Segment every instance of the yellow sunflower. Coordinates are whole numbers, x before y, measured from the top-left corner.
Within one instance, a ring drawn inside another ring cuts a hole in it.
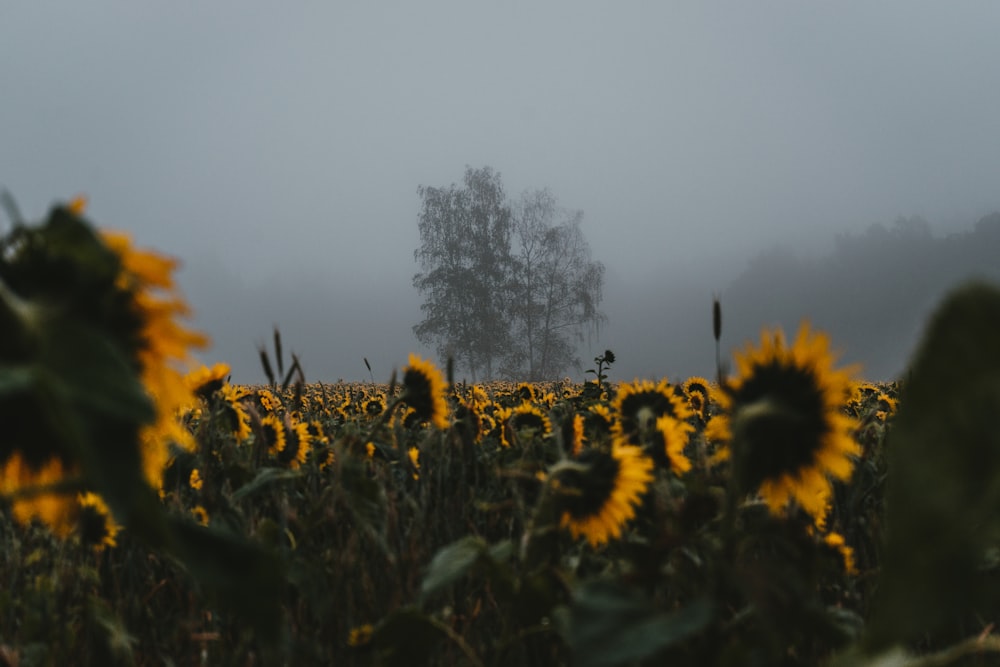
[[[283,427],[285,444],[281,450],[276,453],[276,457],[280,463],[295,469],[304,463],[311,448],[312,437],[309,430],[309,424],[305,422],[286,422]]]
[[[636,508],[653,478],[653,461],[642,453],[640,448],[629,445],[614,446],[610,452],[596,449],[585,449],[576,460],[560,462],[551,470],[548,479],[558,497],[561,510],[560,526],[569,530],[575,540],[583,536],[594,547],[620,537],[625,524],[636,516]]]
[[[199,397],[207,400],[217,391],[222,389],[230,372],[230,365],[223,363],[216,363],[210,368],[203,365],[185,375],[185,382],[190,390]]]
[[[79,507],[73,495],[48,491],[46,489],[64,482],[74,476],[74,471],[68,470],[62,461],[55,457],[37,464],[25,459],[19,451],[10,454],[0,470],[0,496],[12,497],[12,511],[14,518],[24,525],[36,518],[49,526],[53,533],[62,537],[67,536],[72,529],[78,513]],[[25,493],[25,489],[32,489],[33,493]]]
[[[539,407],[533,404],[525,402],[518,406],[504,411],[502,421],[504,426],[501,436],[501,445],[507,447],[517,443],[529,441],[534,438],[544,438],[549,436],[552,431],[551,421],[546,413]]]
[[[142,381],[147,393],[154,400],[155,414],[153,422],[142,427],[140,438],[143,457],[143,471],[148,484],[158,489],[162,482],[162,472],[169,457],[169,445],[174,444],[190,451],[195,445],[192,435],[178,417],[182,410],[196,403],[194,394],[184,379],[184,367],[194,364],[191,349],[203,347],[209,342],[206,337],[180,324],[191,312],[179,295],[172,275],[177,266],[177,261],[150,251],[135,249],[128,235],[106,231],[100,235],[108,248],[120,259],[121,267],[115,287],[132,295],[133,311],[141,325],[138,332],[139,348],[136,354]]]
[[[447,386],[439,370],[431,363],[412,353],[403,372],[404,399],[407,404],[414,409],[419,419],[430,422],[439,429],[445,429],[449,426],[448,413],[448,406],[446,398]]]
[[[286,434],[284,422],[277,415],[268,415],[260,420],[260,427],[263,438],[263,443],[267,448],[268,453],[272,456],[276,456],[285,450],[286,444]]]
[[[853,469],[852,457],[861,453],[853,437],[858,422],[841,410],[851,390],[852,368],[836,370],[827,335],[812,332],[807,324],[803,324],[793,344],[788,346],[781,330],[763,332],[760,348],[749,347],[735,356],[738,374],[718,395],[724,414],[714,417],[706,428],[706,437],[729,441],[735,474],[741,489],[749,491],[757,490],[772,512],[778,514],[793,500],[814,518],[822,516],[831,493],[830,477],[846,481]]]
[[[101,551],[108,547],[113,547],[117,546],[116,538],[121,528],[114,519],[104,500],[97,494],[86,492],[78,495],[77,500],[80,507],[79,522],[79,534],[81,542],[92,546],[95,551]]]
[[[684,451],[689,439],[690,425],[668,415],[663,415],[657,419],[654,432],[651,439],[657,448],[655,452],[657,456],[664,456],[671,470],[678,475],[688,472],[692,466],[691,461],[685,456]]]
[[[672,387],[665,379],[656,384],[647,380],[636,382],[619,385],[612,407],[617,417],[612,429],[614,436],[623,438],[630,444],[642,446],[645,434],[653,430],[659,418],[666,415],[685,423],[689,433],[694,428],[686,421],[694,415],[686,400],[677,394]]]

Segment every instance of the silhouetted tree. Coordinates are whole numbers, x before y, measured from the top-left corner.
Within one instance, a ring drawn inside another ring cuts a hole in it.
[[[510,253],[512,218],[499,175],[487,166],[480,169],[466,168],[463,188],[453,184],[446,188],[419,187],[418,193],[422,200],[419,227],[421,244],[414,254],[422,270],[413,277],[413,285],[426,297],[421,309],[426,317],[414,327],[415,336],[424,344],[434,344],[442,357],[450,357],[470,371],[475,381],[481,372],[485,378],[492,378],[495,364],[509,352],[511,342],[506,314],[512,266]]]
[[[507,373],[527,376],[530,381],[557,377],[569,367],[579,363],[576,351],[586,329],[596,329],[606,319],[599,309],[603,289],[604,265],[591,259],[590,248],[580,228],[583,212],[562,210],[548,189],[524,192],[515,214],[514,237],[516,244],[514,258],[516,262],[510,314],[514,338],[520,343],[514,346],[507,360]]]
[[[523,194],[515,213],[506,201],[499,175],[488,167],[466,169],[464,187],[418,188],[422,202],[419,223],[421,244],[414,254],[422,270],[414,276],[413,284],[426,298],[421,307],[425,317],[413,330],[422,343],[435,345],[439,355],[453,357],[457,364],[468,369],[474,380],[492,378],[497,371],[510,377],[556,378],[577,361],[576,348],[588,327],[596,327],[605,319],[599,308],[603,288],[604,266],[591,259],[590,249],[580,229],[581,212],[563,212],[547,189]]]

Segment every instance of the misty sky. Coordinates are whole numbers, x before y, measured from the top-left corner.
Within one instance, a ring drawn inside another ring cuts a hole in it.
[[[0,181],[30,219],[42,218],[52,202],[85,192],[91,219],[185,260],[182,281],[199,323],[217,342],[205,359],[231,362],[235,381],[260,382],[255,349],[280,324],[287,345],[301,353],[309,380],[368,379],[361,358],[368,357],[381,381],[413,351],[428,353],[410,333],[419,316],[419,296],[412,287],[419,187],[460,183],[466,166],[493,166],[513,198],[526,188],[548,187],[564,207],[585,211],[583,230],[608,273],[605,309],[611,321],[583,351],[584,360],[612,346],[624,378],[696,372],[700,365],[673,361],[654,331],[670,318],[706,318],[711,294],[723,291],[753,253],[779,242],[814,252],[841,232],[919,214],[939,229],[971,223],[1000,206],[1000,3],[992,2],[539,2],[416,2],[110,1],[64,2],[6,0],[0,4]],[[703,290],[706,312],[683,313],[658,298],[657,280]],[[689,354],[712,361],[701,347]]]

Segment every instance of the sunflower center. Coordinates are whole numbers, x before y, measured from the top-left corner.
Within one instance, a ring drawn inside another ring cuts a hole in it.
[[[774,362],[757,368],[750,378],[735,392],[733,406],[739,432],[737,446],[743,449],[740,455],[744,471],[743,478],[748,487],[756,487],[763,481],[794,473],[813,464],[817,453],[822,449],[825,437],[831,428],[825,413],[822,389],[813,373],[806,369],[791,367]]]

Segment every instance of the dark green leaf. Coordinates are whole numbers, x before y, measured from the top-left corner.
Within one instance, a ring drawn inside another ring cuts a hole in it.
[[[712,605],[707,599],[698,600],[676,613],[668,614],[656,610],[644,596],[609,582],[602,581],[586,585],[576,591],[569,606],[558,610],[556,621],[562,635],[575,654],[574,664],[584,667],[606,667],[645,659],[677,642],[695,634],[704,628],[713,617]]]
[[[258,545],[233,535],[197,525],[185,519],[170,516],[171,550],[199,582],[223,604],[246,620],[264,641],[276,641],[281,631],[280,594],[284,580],[280,564],[276,556]]]
[[[475,536],[467,536],[439,550],[433,558],[421,585],[421,595],[424,597],[452,583],[465,576],[469,571],[487,552],[487,544],[483,539]]]
[[[248,496],[256,493],[269,487],[274,484],[285,481],[302,477],[298,471],[271,467],[265,467],[260,469],[255,478],[235,491],[232,496],[232,501],[237,502]]]
[[[999,612],[1000,590],[994,580],[983,573],[986,550],[1000,539],[1000,433],[995,420],[1000,411],[1000,348],[996,329],[1000,318],[1000,289],[975,283],[953,292],[935,313],[919,347],[900,398],[900,407],[887,440],[890,474],[887,493],[888,537],[877,603],[868,638],[871,647],[877,649],[942,629],[975,612],[989,618]]]

